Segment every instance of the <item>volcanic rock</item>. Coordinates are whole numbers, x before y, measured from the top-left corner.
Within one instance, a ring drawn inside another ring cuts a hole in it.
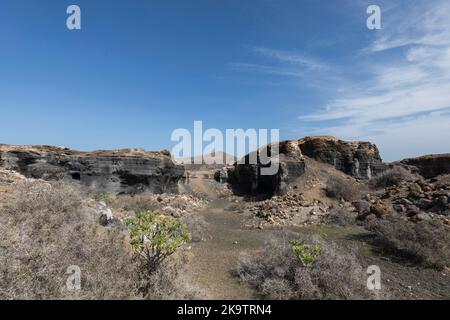
[[[99,192],[115,192],[134,193],[144,191],[157,193],[177,191],[177,184],[184,174],[184,168],[180,165],[175,165],[172,161],[168,152],[149,152],[139,149],[130,149],[106,151],[82,152],[60,147],[40,146],[22,146],[0,145],[0,167],[17,171],[27,177],[48,180],[59,180],[64,179],[78,182],[83,185],[90,187]]]
[[[264,147],[243,157],[240,161],[235,163],[234,167],[228,170],[228,181],[232,186],[233,190],[236,194],[251,195],[265,195],[269,196],[286,193],[288,184],[300,176],[305,172],[305,162],[298,145],[296,141],[284,141],[279,144],[278,152],[271,146]],[[277,169],[271,174],[265,174],[263,171],[271,167]],[[268,157],[267,162],[261,160],[263,155]]]
[[[401,160],[399,164],[406,166],[428,179],[433,178],[439,175],[448,174],[450,173],[450,154],[436,154],[434,155],[429,155]]]
[[[366,179],[370,179],[372,176],[384,171],[385,167],[380,156],[377,146],[368,142],[349,142],[340,140],[334,137],[324,136],[315,136],[311,137],[306,137],[298,141],[302,154],[319,161],[331,164],[337,169],[357,178]]]

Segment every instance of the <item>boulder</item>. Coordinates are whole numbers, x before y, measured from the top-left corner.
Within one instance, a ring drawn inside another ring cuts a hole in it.
[[[358,213],[358,214],[362,215],[366,215],[370,213],[371,206],[370,203],[364,200],[358,200],[351,203],[353,204],[353,205]]]
[[[370,207],[370,212],[376,216],[378,217],[382,217],[388,214],[389,212],[387,208],[380,204],[375,204]]]

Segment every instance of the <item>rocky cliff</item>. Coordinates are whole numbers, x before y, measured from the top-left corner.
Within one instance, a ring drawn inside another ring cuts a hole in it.
[[[415,158],[405,159],[400,161],[399,164],[409,167],[410,171],[416,172],[426,178],[433,178],[439,175],[450,174],[450,154],[437,154],[433,155],[428,155]]]
[[[76,181],[99,192],[117,192],[132,193],[146,191],[157,193],[177,191],[177,184],[184,174],[184,166],[176,165],[172,162],[169,151],[155,152],[149,152],[139,149],[129,149],[109,151],[82,152],[60,147],[40,146],[24,146],[0,145],[0,166],[6,168],[15,170],[28,177],[49,180],[67,180]]]
[[[305,172],[305,163],[298,145],[295,141],[285,141],[280,143],[278,152],[276,153],[269,147],[270,164],[262,164],[260,160],[261,152],[268,153],[265,151],[259,150],[247,155],[233,166],[233,168],[228,171],[228,180],[237,194],[260,195],[272,196],[272,195],[285,193],[287,189],[287,185]],[[272,165],[277,168],[274,174],[263,174],[262,170]],[[255,164],[249,161],[255,153],[257,161]]]
[[[366,179],[370,179],[372,175],[377,174],[385,170],[385,166],[382,161],[377,146],[368,142],[349,142],[340,140],[334,137],[324,136],[319,136],[315,137],[306,137],[298,141],[302,153],[307,156],[316,160],[331,164],[337,169],[357,178]]]
[[[259,162],[256,164],[250,164],[249,159],[253,153],[246,155],[241,161],[236,163],[233,168],[229,169],[227,173],[228,179],[236,193],[257,195],[262,194],[268,195],[283,194],[287,189],[288,184],[296,179],[305,173],[306,167],[303,155],[313,159],[333,165],[337,169],[356,178],[363,179],[370,179],[372,176],[384,171],[386,166],[383,163],[376,145],[366,142],[346,142],[333,137],[321,136],[323,137],[306,137],[297,141],[291,140],[280,142],[279,149],[279,158],[278,160],[272,155],[274,161],[279,161],[279,168],[275,175],[261,175],[261,169],[265,167],[259,161],[259,151],[255,151]]]

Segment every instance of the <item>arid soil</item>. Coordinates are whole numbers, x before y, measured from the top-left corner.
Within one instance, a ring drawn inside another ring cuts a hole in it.
[[[268,240],[289,234],[289,241],[308,235],[318,235],[324,239],[335,242],[345,250],[356,252],[357,259],[364,271],[372,264],[381,268],[382,299],[450,299],[450,270],[448,266],[440,269],[418,264],[407,257],[399,250],[386,247],[369,227],[370,223],[393,220],[412,224],[425,223],[436,220],[447,226],[449,221],[447,213],[449,184],[448,175],[428,181],[409,174],[401,177],[402,181],[391,186],[372,188],[369,182],[347,175],[330,164],[305,157],[306,171],[287,186],[286,193],[269,198],[235,195],[229,185],[214,180],[215,170],[195,170],[186,172],[183,180],[178,183],[179,194],[162,193],[113,194],[89,192],[83,195],[82,205],[95,229],[120,231],[126,239],[124,221],[139,212],[153,210],[183,221],[190,230],[193,239],[183,247],[188,258],[183,262],[183,270],[174,289],[177,294],[161,295],[156,298],[185,296],[208,299],[259,299],[265,297],[256,288],[243,281],[237,272],[241,256],[254,256],[267,246]],[[22,181],[47,185],[55,183],[26,177],[14,171],[1,168],[0,173],[0,204],[9,204],[12,186]],[[424,234],[425,238],[415,237],[414,233],[406,233],[412,239],[395,239],[395,234],[391,235],[395,241],[417,242],[420,253],[430,243],[439,249],[449,245],[438,241],[442,234]],[[196,293],[191,295],[181,291],[180,287],[195,289]],[[382,178],[374,182],[380,184],[386,183]],[[365,287],[365,280],[358,284]],[[127,248],[125,256],[132,251]]]
[[[205,297],[209,299],[253,299],[258,298],[258,293],[251,288],[241,283],[235,274],[238,261],[241,255],[254,252],[262,248],[270,237],[282,233],[284,229],[299,234],[318,234],[327,239],[336,241],[344,246],[357,247],[363,267],[371,265],[379,265],[382,271],[382,284],[390,299],[450,299],[450,270],[439,271],[431,269],[426,269],[411,265],[390,253],[383,252],[369,232],[362,227],[356,225],[344,227],[335,225],[313,224],[305,224],[285,226],[264,223],[262,228],[255,227],[255,215],[247,209],[248,204],[244,200],[233,197],[218,198],[211,187],[211,182],[207,174],[197,174],[197,178],[191,180],[194,188],[208,193],[212,200],[206,209],[195,214],[201,216],[206,222],[203,240],[191,244],[190,254],[191,258],[187,270],[187,279],[200,288]],[[323,194],[323,176],[329,175],[329,166],[315,162],[315,175],[310,175],[302,178],[302,186],[307,181],[310,187],[305,192],[308,198],[304,201],[312,201],[326,198]],[[331,205],[330,200],[325,200],[326,205]],[[332,174],[340,175],[339,171]],[[324,170],[321,175],[320,169]]]

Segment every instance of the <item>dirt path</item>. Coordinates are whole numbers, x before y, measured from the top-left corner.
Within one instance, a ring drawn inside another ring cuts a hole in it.
[[[242,228],[243,218],[241,214],[224,209],[232,203],[223,199],[214,199],[209,208],[198,214],[203,216],[208,225],[205,231],[205,236],[203,241],[192,244],[191,254],[192,254],[187,276],[193,284],[201,289],[208,299],[254,299],[254,293],[252,289],[239,283],[239,279],[232,274],[236,268],[240,254],[260,248],[264,242],[266,235],[262,230],[250,230]]]

